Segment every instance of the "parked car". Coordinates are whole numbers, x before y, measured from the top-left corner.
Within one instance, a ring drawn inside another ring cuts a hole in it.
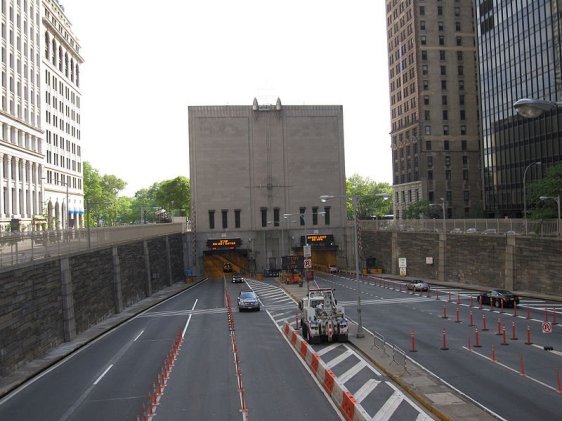
[[[335,274],[338,273],[339,270],[337,266],[335,265],[330,265],[329,267],[329,271],[331,274]]]
[[[428,283],[422,280],[414,280],[407,285],[407,289],[409,290],[418,291],[422,292],[429,291],[430,288]]]
[[[237,273],[239,272],[235,273],[234,273],[232,277],[232,282],[235,283],[243,283],[245,280],[241,273]]]
[[[520,299],[517,295],[510,291],[501,289],[493,289],[479,294],[478,298],[478,302],[482,305],[491,305],[497,307],[513,307],[519,304]]]
[[[229,263],[225,263],[223,266],[223,271],[224,273],[228,273],[232,272],[233,268],[232,270],[232,265]]]
[[[247,310],[255,310],[260,311],[260,303],[258,298],[255,292],[247,290],[242,290],[244,291],[240,291],[238,298],[238,311]]]

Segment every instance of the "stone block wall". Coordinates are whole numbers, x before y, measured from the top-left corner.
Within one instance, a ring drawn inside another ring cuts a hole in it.
[[[23,267],[0,271],[0,376],[5,376],[26,362],[45,355],[48,351],[123,309],[142,300],[149,295],[176,282],[183,281],[185,265],[184,257],[188,253],[182,248],[188,244],[180,233],[166,237],[162,237],[38,261]],[[154,280],[147,272],[160,274]]]

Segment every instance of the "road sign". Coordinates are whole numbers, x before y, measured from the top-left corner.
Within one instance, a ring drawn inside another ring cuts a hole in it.
[[[546,321],[545,320],[542,324],[542,332],[545,333],[552,333],[552,326],[550,322]]]
[[[312,268],[312,266],[311,259],[309,258],[305,259],[304,260],[304,268],[308,269]]]

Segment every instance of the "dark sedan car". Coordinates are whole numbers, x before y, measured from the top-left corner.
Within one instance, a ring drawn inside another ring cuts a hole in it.
[[[232,282],[235,283],[242,283],[244,282],[244,278],[241,273],[237,273],[239,272],[235,273],[234,273],[232,277]]]
[[[507,290],[499,289],[494,289],[481,293],[478,297],[478,302],[482,305],[491,305],[497,307],[513,307],[518,305],[520,300],[519,297],[512,292]]]
[[[258,298],[255,292],[251,291],[243,290],[245,291],[240,291],[238,298],[238,311],[247,310],[255,310],[260,311],[260,303]]]

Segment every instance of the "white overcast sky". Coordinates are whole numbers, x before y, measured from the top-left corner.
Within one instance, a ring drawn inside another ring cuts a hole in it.
[[[60,0],[81,44],[81,53],[85,61],[81,68],[82,105],[81,110],[82,158],[103,174],[112,174],[128,182],[124,195],[132,196],[137,190],[179,175],[189,177],[187,106],[192,105],[251,105],[254,96],[263,102],[273,102],[278,96],[285,105],[343,105],[346,164],[346,177],[358,174],[378,182],[391,182],[390,120],[385,19],[385,2],[381,0],[285,0],[281,1],[259,0]]]

